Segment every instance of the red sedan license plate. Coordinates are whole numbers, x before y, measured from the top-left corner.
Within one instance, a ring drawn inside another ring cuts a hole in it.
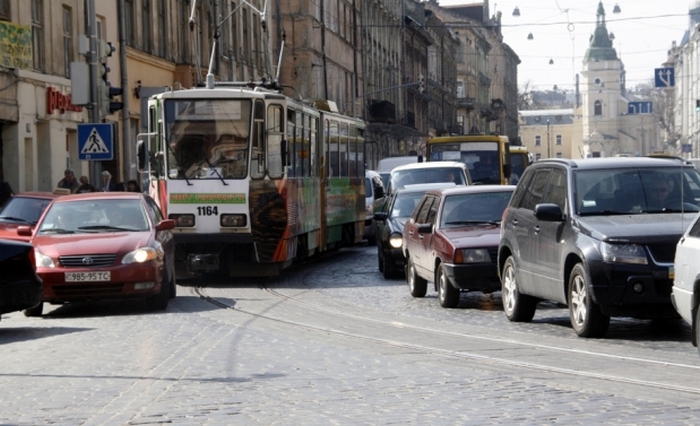
[[[105,272],[65,272],[65,282],[91,282],[110,281],[111,275],[109,271]]]

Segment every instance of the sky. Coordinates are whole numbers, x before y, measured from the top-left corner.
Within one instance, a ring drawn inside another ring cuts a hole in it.
[[[581,72],[583,58],[589,45],[589,38],[594,33],[598,0],[488,0],[491,14],[500,11],[504,42],[510,46],[520,58],[521,62],[518,67],[518,86],[522,91],[527,84],[528,90],[552,90],[556,84],[558,91],[573,91],[575,84],[575,75]],[[653,83],[654,68],[661,68],[674,41],[680,45],[685,32],[689,27],[689,12],[691,5],[695,6],[700,0],[603,0],[607,30],[614,34],[613,46],[624,64],[628,90],[640,84]],[[478,3],[472,0],[437,0],[441,6]],[[616,4],[622,9],[619,14],[612,13]],[[519,18],[511,14],[517,6],[520,12]],[[533,34],[533,40],[528,40],[528,33]]]

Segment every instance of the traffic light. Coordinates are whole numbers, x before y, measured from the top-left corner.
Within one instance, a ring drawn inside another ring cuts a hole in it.
[[[424,76],[421,74],[419,74],[418,79],[419,77],[418,84],[418,89],[419,93],[423,93],[424,91]]]
[[[700,99],[697,99],[696,101],[696,105],[695,107],[696,111],[700,111]]]
[[[123,89],[119,87],[113,87],[108,79],[108,74],[110,69],[106,62],[108,57],[112,56],[112,53],[117,49],[110,43],[99,39],[98,54],[99,59],[98,72],[99,77],[98,82],[98,106],[103,117],[123,108],[123,103],[114,100],[115,97],[122,95]]]

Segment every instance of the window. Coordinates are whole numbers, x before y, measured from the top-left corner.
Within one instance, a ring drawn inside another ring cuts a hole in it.
[[[157,24],[158,37],[157,54],[159,57],[166,58],[166,53],[165,45],[167,38],[166,36],[167,32],[167,26],[168,18],[166,14],[166,4],[165,0],[157,0],[157,13],[158,17],[157,21],[158,25]]]
[[[151,29],[153,24],[153,20],[151,14],[151,5],[150,0],[142,0],[142,31],[143,51],[147,53],[152,53],[152,46]]]
[[[254,108],[254,114],[253,135],[251,147],[252,152],[251,157],[251,178],[263,178],[265,173],[265,156],[264,133],[264,123],[265,119],[264,114],[265,109],[264,104],[261,100],[256,100]]]
[[[594,102],[594,114],[595,116],[599,116],[602,115],[602,102],[598,100]]]
[[[541,146],[541,135],[536,135],[535,138],[535,146]]]
[[[560,146],[562,145],[562,136],[561,134],[557,134],[555,137],[556,142],[555,143]]]
[[[541,153],[536,153],[535,156],[535,161],[540,160],[542,156]]]
[[[282,106],[278,105],[268,105],[267,124],[266,122],[267,130],[267,159],[268,171],[270,178],[277,179],[282,177],[284,172],[281,153],[282,151],[282,144],[285,134],[284,114]]]
[[[133,46],[135,38],[134,33],[134,27],[133,23],[134,17],[134,9],[133,0],[125,0],[125,11],[124,15],[125,23],[125,41],[127,45]],[[187,22],[184,19],[183,22]]]
[[[557,158],[563,158],[563,156],[562,152],[557,152],[555,153],[556,157]]]
[[[32,24],[32,41],[34,69],[41,71],[44,69],[43,28],[43,0],[32,0],[31,4]]]
[[[70,64],[73,59],[73,42],[72,19],[72,9],[64,6],[62,11],[63,23],[63,36],[64,58],[64,74],[66,77],[70,77]]]
[[[537,204],[541,203],[544,196],[544,192],[552,170],[546,169],[542,169],[537,171],[531,182],[528,186],[527,191],[524,195],[521,206],[519,207],[530,210],[533,210]]]
[[[11,20],[10,1],[11,0],[0,0],[0,20],[7,20],[7,21]]]

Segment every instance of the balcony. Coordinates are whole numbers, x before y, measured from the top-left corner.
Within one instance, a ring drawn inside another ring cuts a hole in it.
[[[388,101],[371,101],[369,107],[369,113],[368,122],[396,123],[396,106],[392,103]]]
[[[456,104],[457,108],[463,108],[468,110],[471,111],[475,108],[476,102],[475,98],[464,97],[462,98],[457,98],[457,100]]]

